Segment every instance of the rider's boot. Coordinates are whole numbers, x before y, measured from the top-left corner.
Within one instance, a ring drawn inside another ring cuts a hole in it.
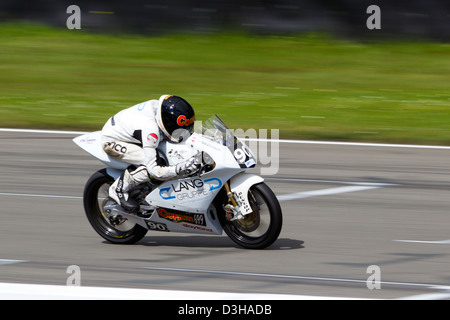
[[[136,170],[132,171],[128,170],[130,169],[125,170],[123,174],[110,186],[109,191],[109,196],[119,204],[127,211],[135,212],[139,210],[139,204],[133,199],[129,195],[129,191],[136,186],[142,183],[149,181],[150,179],[149,175],[145,166],[141,165]]]

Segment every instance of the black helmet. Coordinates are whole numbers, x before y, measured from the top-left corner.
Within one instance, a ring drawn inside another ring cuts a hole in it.
[[[170,140],[174,142],[181,142],[183,138],[187,138],[186,135],[190,136],[193,131],[195,120],[195,113],[191,105],[187,101],[180,97],[172,95],[164,95],[159,98],[160,105],[157,112],[157,123],[159,127]],[[178,131],[177,129],[183,129]]]

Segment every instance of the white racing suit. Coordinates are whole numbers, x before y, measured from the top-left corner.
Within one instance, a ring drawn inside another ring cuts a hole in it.
[[[161,166],[158,162],[158,157],[156,149],[164,137],[157,124],[156,119],[157,108],[161,105],[159,100],[149,100],[123,110],[113,116],[107,121],[102,130],[102,143],[104,150],[109,156],[131,164],[137,167],[134,171],[126,170],[123,175],[116,180],[109,190],[109,196],[127,210],[134,211],[138,209],[138,205],[133,200],[128,198],[128,191],[132,188],[144,182],[150,181],[150,178],[158,180],[168,180],[184,173],[190,173],[195,169],[194,159],[190,159],[183,163],[176,166]]]

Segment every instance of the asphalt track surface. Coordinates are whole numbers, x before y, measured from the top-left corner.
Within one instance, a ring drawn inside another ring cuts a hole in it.
[[[85,183],[91,174],[104,166],[71,142],[75,134],[28,132],[0,132],[0,283],[67,285],[68,267],[75,264],[81,270],[81,286],[246,293],[286,294],[325,297],[389,299],[405,298],[444,299],[450,297],[450,216],[449,212],[450,168],[450,149],[390,147],[386,146],[280,143],[280,169],[276,175],[266,176],[266,182],[280,198],[284,216],[284,226],[279,239],[266,250],[248,250],[239,248],[225,236],[209,236],[175,233],[149,232],[143,240],[133,245],[115,245],[107,243],[94,232],[84,215],[81,197]],[[369,289],[366,282],[373,273],[373,264],[380,269],[380,289]]]

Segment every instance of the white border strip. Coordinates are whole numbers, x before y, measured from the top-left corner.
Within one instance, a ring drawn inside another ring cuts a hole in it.
[[[301,144],[327,145],[348,146],[355,146],[378,147],[403,148],[435,149],[446,150],[450,150],[450,146],[421,145],[395,144],[353,142],[320,141],[300,140],[274,139],[243,139],[249,141],[272,142],[280,143]],[[37,129],[20,129],[0,128],[0,132],[8,132],[31,133],[36,133],[59,134],[80,135],[89,133],[90,132],[74,131],[43,130]]]
[[[372,298],[364,298],[321,296],[286,294],[239,293],[223,292],[190,291],[174,290],[142,289],[132,288],[96,287],[54,285],[30,284],[5,283],[0,283],[0,299],[3,300],[127,300],[178,301],[195,300],[212,301],[216,300],[223,301],[246,300],[262,301],[279,300],[372,300]],[[397,298],[401,300],[435,300],[448,299],[450,295],[449,287],[435,287],[434,289],[444,289],[444,292],[435,292]]]
[[[321,296],[279,294],[240,293],[193,291],[169,290],[143,289],[121,288],[94,287],[51,285],[26,284],[0,283],[0,300],[107,300],[165,300],[169,301],[178,300],[221,300],[225,301],[240,300],[255,300],[259,301],[266,300],[334,300],[338,299],[342,300],[355,299],[357,298],[345,298]]]

